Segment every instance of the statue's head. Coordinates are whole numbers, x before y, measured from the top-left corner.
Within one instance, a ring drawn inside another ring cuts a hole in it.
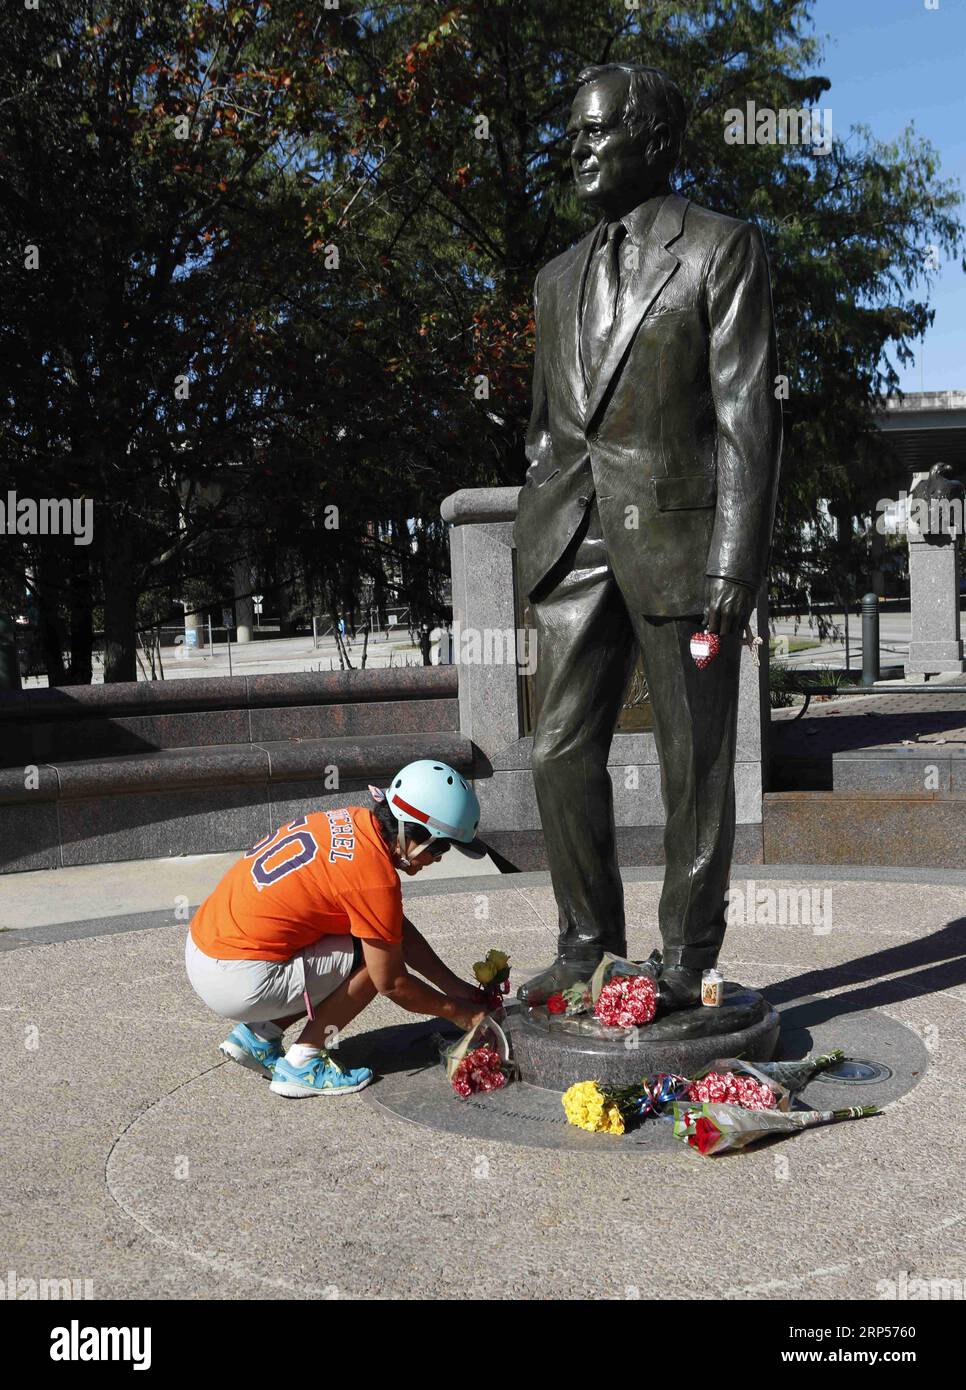
[[[582,201],[599,205],[606,215],[618,216],[666,186],[679,157],[687,116],[685,100],[678,86],[660,70],[632,63],[612,63],[585,68],[578,74],[579,89],[574,101],[567,130],[572,142],[571,159],[577,194]]]

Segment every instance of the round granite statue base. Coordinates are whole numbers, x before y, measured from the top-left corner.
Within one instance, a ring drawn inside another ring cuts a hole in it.
[[[578,1081],[595,1080],[615,1086],[634,1084],[645,1075],[666,1071],[692,1076],[717,1058],[742,1058],[750,1062],[772,1060],[779,1037],[779,1017],[760,993],[728,982],[721,1007],[711,1008],[700,1005],[676,1011],[637,1029],[605,1029],[591,1017],[566,1018],[547,1014],[545,1008],[508,1008],[504,1029],[510,1039],[521,1081],[549,1090],[563,1091]]]

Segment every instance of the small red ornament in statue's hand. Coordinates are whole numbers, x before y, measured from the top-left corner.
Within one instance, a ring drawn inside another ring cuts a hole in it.
[[[715,659],[720,649],[720,640],[714,633],[699,631],[692,634],[690,641],[690,653],[698,669],[705,669]]]

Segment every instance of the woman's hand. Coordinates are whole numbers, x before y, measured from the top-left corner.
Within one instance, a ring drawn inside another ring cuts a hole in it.
[[[489,1012],[485,1009],[474,1011],[471,1007],[459,1021],[459,1024],[466,1032],[489,1017]]]

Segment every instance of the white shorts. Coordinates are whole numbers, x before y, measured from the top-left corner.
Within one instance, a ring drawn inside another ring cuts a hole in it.
[[[304,1010],[306,989],[313,1006],[335,991],[352,973],[354,961],[354,941],[350,935],[326,935],[285,962],[250,959],[220,960],[208,956],[197,947],[189,930],[185,948],[185,964],[189,982],[202,1001],[216,1014],[235,1021],[253,1023],[277,1019]]]

